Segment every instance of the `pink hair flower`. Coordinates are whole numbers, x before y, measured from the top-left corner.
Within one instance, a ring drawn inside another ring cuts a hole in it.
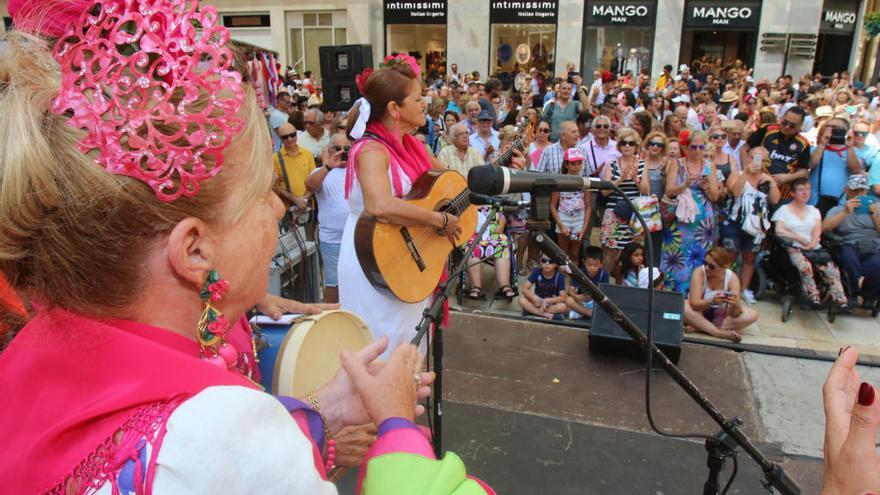
[[[399,53],[395,55],[389,55],[385,57],[384,61],[384,65],[389,67],[401,62],[408,63],[415,75],[417,80],[420,76],[420,68],[418,63],[415,58],[407,54],[403,53]]]

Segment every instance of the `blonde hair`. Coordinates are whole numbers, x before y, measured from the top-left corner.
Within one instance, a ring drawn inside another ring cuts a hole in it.
[[[630,138],[636,142],[636,146],[635,147],[636,151],[640,148],[642,140],[637,132],[630,128],[624,127],[619,130],[616,137],[618,152],[620,149],[620,141],[626,138]]]
[[[0,109],[5,115],[0,126],[0,266],[13,288],[28,292],[49,307],[61,307],[93,316],[116,316],[133,305],[144,288],[147,278],[144,267],[151,248],[183,219],[196,216],[221,232],[236,222],[247,207],[271,187],[274,177],[269,133],[249,85],[244,85],[244,100],[240,113],[245,127],[230,140],[222,170],[216,177],[200,182],[200,190],[194,197],[183,197],[171,202],[161,202],[147,184],[131,177],[110,174],[77,147],[86,133],[67,124],[68,116],[56,114],[49,107],[59,90],[60,72],[49,42],[16,30],[8,34],[8,46],[0,62]],[[236,206],[225,203],[237,181],[247,181],[249,188]]]
[[[499,141],[504,140],[512,140],[517,136],[516,127],[512,125],[508,125],[503,127],[499,130]]]

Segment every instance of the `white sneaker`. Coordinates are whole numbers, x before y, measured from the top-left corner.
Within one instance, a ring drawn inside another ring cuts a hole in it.
[[[747,304],[752,305],[756,304],[756,300],[752,291],[750,290],[746,290],[742,292],[742,298]]]

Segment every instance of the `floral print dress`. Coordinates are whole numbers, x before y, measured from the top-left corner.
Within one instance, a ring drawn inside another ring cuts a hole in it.
[[[699,185],[700,177],[687,177],[686,166],[682,163],[677,174],[677,183],[681,184],[686,180],[697,206],[697,213],[692,223],[681,222],[677,218],[663,230],[660,268],[664,273],[667,286],[671,289],[687,295],[689,290],[691,275],[694,269],[703,265],[706,253],[714,246],[717,236],[717,227],[715,206]],[[716,170],[718,182],[723,182],[723,174]]]
[[[474,249],[473,256],[480,259],[486,259],[490,258],[497,259],[508,258],[510,255],[510,243],[508,237],[503,232],[499,231],[499,219],[504,217],[504,213],[498,212],[496,216],[489,225],[482,238],[477,244]],[[488,218],[489,207],[484,206],[477,209],[478,217],[478,223],[477,230],[472,237],[472,241],[476,237],[485,222]]]

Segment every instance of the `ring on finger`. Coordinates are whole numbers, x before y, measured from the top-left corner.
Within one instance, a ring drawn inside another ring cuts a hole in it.
[[[421,385],[422,381],[422,378],[420,373],[415,373],[413,376],[417,387]]]

